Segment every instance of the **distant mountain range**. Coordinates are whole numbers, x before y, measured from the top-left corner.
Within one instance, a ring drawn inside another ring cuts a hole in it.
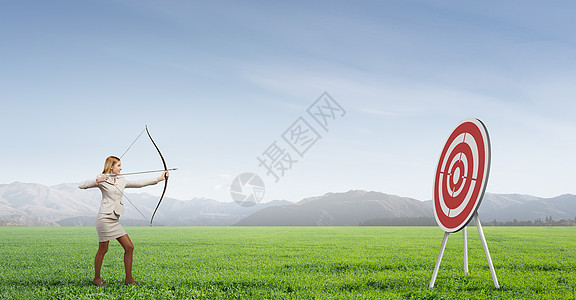
[[[378,219],[386,220],[402,218],[411,219],[425,217],[433,218],[433,213],[429,204],[410,198],[395,196],[382,193],[355,190],[344,193],[329,193],[319,197],[307,198],[292,204],[265,208],[249,216],[236,224],[241,226],[268,225],[307,226],[327,225],[336,226],[359,225],[369,220]]]
[[[14,182],[10,184],[0,184],[0,225],[57,226],[93,226],[101,200],[101,192],[97,189],[91,189],[83,190],[78,188],[78,184],[63,184],[52,186],[47,186],[39,184]],[[154,225],[163,226],[226,226],[235,224],[244,218],[259,210],[269,206],[284,205],[292,203],[288,201],[274,201],[260,204],[250,207],[240,206],[233,202],[220,202],[212,199],[196,198],[184,201],[165,197],[154,219]],[[122,225],[149,225],[149,220],[158,202],[159,197],[144,193],[126,193],[126,197],[131,200],[146,217],[146,220],[128,201],[124,200],[126,214],[120,218]]]
[[[319,197],[308,198],[292,204],[265,208],[249,216],[236,224],[248,226],[253,225],[301,225],[305,226],[326,225],[342,226],[371,225],[436,225],[432,207],[432,201],[420,201],[410,198],[402,197],[376,192],[355,190],[344,193],[329,193]],[[479,215],[484,222],[498,221],[503,222],[517,220],[523,221],[530,220],[544,219],[550,217],[557,220],[562,219],[576,219],[576,195],[567,194],[552,198],[540,198],[532,196],[516,194],[496,194],[486,193],[478,211]]]
[[[220,202],[212,199],[196,198],[184,201],[165,197],[154,219],[154,225],[175,226],[331,226],[382,225],[436,225],[433,215],[432,202],[397,196],[372,191],[352,190],[344,193],[328,193],[322,196],[307,198],[295,203],[283,200],[278,200],[247,207],[240,206],[233,202]],[[79,190],[76,184],[63,184],[52,186],[45,186],[40,184],[15,182],[10,184],[0,184],[0,225],[59,226],[93,226],[100,202],[101,195],[98,189]],[[500,222],[545,219],[550,218],[576,220],[576,195],[567,194],[552,198],[541,198],[527,195],[513,194],[494,194],[486,193],[478,212],[483,222],[487,223],[495,220]],[[131,194],[125,194],[149,220],[143,217],[125,200],[126,214],[120,218],[123,225],[147,225],[159,198],[145,193]]]

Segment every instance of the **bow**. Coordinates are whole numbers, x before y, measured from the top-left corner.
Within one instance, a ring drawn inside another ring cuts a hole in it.
[[[145,131],[146,131],[148,136],[159,154],[163,164],[165,170],[160,170],[162,171],[177,170],[175,169],[168,169],[166,162],[161,152],[153,139],[150,134],[146,125],[144,129],[120,157],[120,160],[124,156]],[[156,212],[159,206],[162,201],[166,191],[167,187],[168,180],[168,176],[165,175],[165,183],[162,194],[150,220],[150,226],[152,226],[153,220]],[[140,213],[143,217],[147,220],[137,207],[133,204],[131,200],[129,199],[122,193],[125,198],[129,200],[129,201]],[[143,172],[136,172],[131,174],[134,174],[153,172],[157,172],[155,171],[147,171]],[[122,175],[128,175],[127,173]]]
[[[162,194],[154,211],[150,221],[150,226],[152,226],[152,223],[156,212],[162,201],[166,191],[167,187],[168,180],[168,176],[166,175],[165,174],[165,179],[164,181],[165,183]],[[157,151],[160,156],[161,159],[164,167],[164,171],[168,171],[167,165],[165,160],[161,152],[153,139],[150,134],[146,125],[145,129],[150,139]]]

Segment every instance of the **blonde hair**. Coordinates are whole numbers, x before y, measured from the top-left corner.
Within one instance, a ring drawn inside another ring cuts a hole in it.
[[[113,166],[121,160],[118,157],[114,156],[109,156],[108,158],[107,156],[102,174],[109,174]]]

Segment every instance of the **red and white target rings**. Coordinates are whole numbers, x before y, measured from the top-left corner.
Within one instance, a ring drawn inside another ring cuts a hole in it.
[[[490,164],[490,142],[488,133],[484,124],[479,119],[466,119],[459,124],[449,137],[442,151],[436,171],[434,185],[434,212],[437,223],[445,232],[456,232],[466,226],[477,210],[484,195],[489,174]]]

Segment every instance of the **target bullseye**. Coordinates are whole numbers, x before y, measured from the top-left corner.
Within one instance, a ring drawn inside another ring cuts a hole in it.
[[[451,182],[450,189],[454,191],[459,191],[461,186],[464,181],[463,179],[464,177],[460,175],[463,173],[464,167],[464,163],[460,160],[458,160],[453,166],[451,173],[452,180],[449,182]]]
[[[434,211],[437,224],[446,232],[456,232],[466,226],[478,208],[484,194],[489,173],[490,163],[490,143],[488,133],[483,123],[477,119],[466,119],[459,124],[449,137],[441,153],[435,176],[434,189]]]

